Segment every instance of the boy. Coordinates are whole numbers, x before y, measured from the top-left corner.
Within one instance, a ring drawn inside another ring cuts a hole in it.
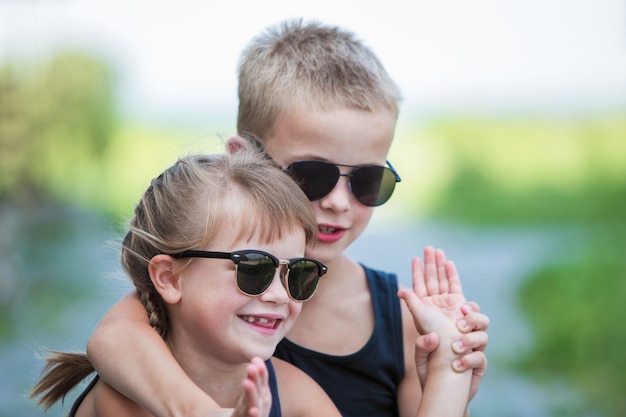
[[[330,269],[315,298],[302,309],[300,317],[275,354],[306,371],[326,390],[344,416],[415,416],[429,388],[427,381],[428,353],[434,351],[440,342],[437,334],[420,335],[415,328],[411,313],[397,298],[398,288],[396,275],[372,270],[347,257],[344,251],[366,228],[374,209],[388,200],[399,177],[386,159],[394,134],[401,94],[375,55],[350,32],[314,22],[291,21],[270,29],[254,39],[244,51],[240,62],[238,131],[242,137],[230,138],[228,148],[231,153],[252,143],[260,147],[300,184],[312,203],[318,224],[318,243],[307,248],[306,255],[323,261]],[[139,303],[131,297],[122,301],[107,314],[88,343],[88,353],[100,375],[123,393],[150,408],[157,415],[202,415],[218,408],[187,381],[173,359],[166,361],[167,349],[151,332]],[[468,402],[475,394],[486,367],[484,352],[487,341],[488,318],[479,313],[476,304],[465,304],[458,327],[466,334],[458,341],[441,341],[440,349],[454,349],[460,356],[452,365],[459,373],[473,368],[473,380]],[[423,259],[427,266],[437,265],[435,257],[446,258],[428,247]],[[124,350],[115,344],[115,340],[130,340]],[[157,360],[164,366],[156,370],[149,366]],[[415,260],[413,274],[418,274],[421,263]]]

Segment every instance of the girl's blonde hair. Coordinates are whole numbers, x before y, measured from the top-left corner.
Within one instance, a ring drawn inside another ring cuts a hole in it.
[[[305,22],[299,19],[285,21],[268,29],[253,39],[242,52],[239,63],[239,108],[237,126],[239,134],[259,138],[268,137],[274,124],[282,114],[295,111],[318,110],[323,111],[338,108],[355,108],[367,110],[386,110],[397,116],[401,95],[398,87],[390,77],[377,56],[351,32],[336,26],[326,25],[316,21]]]
[[[150,324],[165,339],[168,328],[168,315],[165,303],[153,285],[148,272],[148,264],[155,255],[163,253],[175,253],[190,249],[200,249],[210,243],[219,241],[219,232],[226,226],[239,232],[238,237],[248,239],[254,236],[267,242],[282,238],[285,234],[303,229],[307,243],[313,243],[317,232],[315,217],[309,201],[295,182],[272,162],[257,151],[245,148],[235,154],[205,155],[193,155],[182,158],[152,181],[150,186],[137,205],[122,244],[121,259],[122,266],[135,285],[137,293],[146,309]],[[47,409],[61,399],[80,382],[95,370],[84,353],[50,351],[41,378],[32,391],[31,397],[41,396],[38,403]]]

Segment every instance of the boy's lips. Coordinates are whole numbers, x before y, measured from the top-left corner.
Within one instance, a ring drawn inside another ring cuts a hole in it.
[[[347,229],[339,226],[329,225],[318,225],[318,241],[324,243],[331,243],[336,241],[340,239],[343,235]]]

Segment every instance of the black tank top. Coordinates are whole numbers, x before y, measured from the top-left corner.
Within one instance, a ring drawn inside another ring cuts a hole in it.
[[[373,270],[364,266],[372,298],[375,320],[374,330],[369,340],[360,351],[346,356],[333,356],[307,349],[294,343],[287,339],[283,339],[275,352],[276,356],[293,364],[311,376],[329,395],[344,417],[398,417],[397,389],[404,376],[403,340],[400,301],[397,296],[398,286],[396,275]],[[349,329],[345,337],[350,337]]]

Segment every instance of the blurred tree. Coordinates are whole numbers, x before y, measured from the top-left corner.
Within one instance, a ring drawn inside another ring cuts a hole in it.
[[[61,294],[71,293],[79,280],[70,281],[71,274],[62,270],[64,264],[52,249],[63,252],[77,233],[69,232],[77,213],[64,207],[67,202],[86,202],[99,192],[97,181],[117,124],[113,72],[103,61],[79,52],[67,51],[58,54],[42,63],[9,62],[0,67],[0,231],[0,342],[14,333],[19,326],[19,318],[24,320],[23,301],[33,299],[40,293],[45,295],[44,300],[67,300]],[[58,313],[61,309],[57,306],[49,310]],[[44,313],[37,317],[55,316]],[[41,314],[42,309],[33,309]]]
[[[21,65],[13,62],[0,68],[0,143],[2,150],[0,154],[0,200],[24,201],[55,198],[59,189],[71,189],[73,183],[80,178],[82,173],[77,171],[80,167],[92,166],[104,156],[116,125],[116,117],[113,72],[104,62],[79,52],[61,52],[41,65]]]

